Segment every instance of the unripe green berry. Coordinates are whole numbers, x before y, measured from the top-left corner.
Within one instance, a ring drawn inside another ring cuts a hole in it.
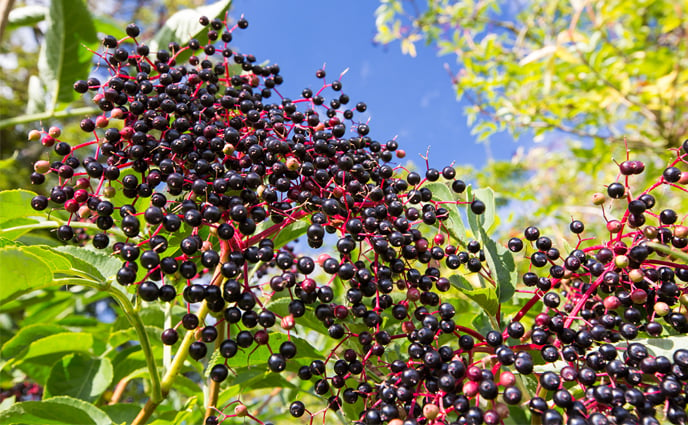
[[[601,205],[605,202],[606,198],[605,195],[599,192],[592,194],[592,203],[595,205]]]
[[[629,278],[632,282],[637,283],[643,281],[644,277],[644,273],[639,269],[634,269],[629,272]]]
[[[107,198],[111,198],[115,196],[116,194],[116,190],[114,187],[110,186],[107,186],[103,188],[103,195]]]
[[[31,141],[37,141],[41,139],[41,132],[35,129],[33,130],[31,130],[28,134],[28,140]]]
[[[629,259],[627,256],[623,255],[617,255],[614,260],[615,262],[616,267],[620,268],[624,268],[628,267],[629,263]]]
[[[654,311],[656,315],[661,317],[666,316],[670,311],[671,313],[671,308],[664,302],[657,302],[654,306]]]
[[[42,174],[48,172],[50,169],[50,162],[46,160],[38,160],[34,165],[34,170],[37,172]]]

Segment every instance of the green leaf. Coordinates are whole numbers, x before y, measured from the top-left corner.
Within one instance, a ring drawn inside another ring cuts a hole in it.
[[[108,343],[114,347],[118,347],[125,343],[138,340],[138,336],[134,328],[131,327],[126,329],[117,331],[111,333],[109,338]],[[158,346],[162,345],[160,336],[163,331],[163,328],[152,326],[145,326],[146,333],[151,342],[154,346],[158,345]]]
[[[496,290],[492,287],[474,288],[469,283],[464,277],[457,274],[455,274],[448,277],[453,286],[459,289],[462,294],[475,302],[491,316],[495,316],[499,307],[499,303]]]
[[[58,425],[62,424],[71,425],[77,424],[82,425],[110,425],[112,420],[101,410],[89,403],[69,397],[61,396],[39,401],[34,401],[18,403],[4,411],[0,412],[0,423],[7,425],[19,424],[34,425]]]
[[[37,215],[36,211],[33,210],[30,205],[31,199],[37,194],[33,192],[25,190],[8,190],[0,192],[0,205],[3,205],[0,209],[0,228],[8,227],[3,223],[11,219],[28,217]]]
[[[0,286],[0,304],[12,297],[51,285],[53,276],[52,272],[48,264],[32,253],[24,251],[23,247],[5,247],[0,249]]]
[[[116,20],[111,18],[108,16],[99,15],[97,16],[93,16],[93,20],[95,27],[96,31],[105,35],[111,35],[118,39],[121,39],[127,37],[126,32],[122,29],[123,27],[121,23]]]
[[[39,223],[39,221],[33,218],[25,217],[16,217],[3,222],[0,225],[0,234],[6,238],[11,240],[15,240],[21,237],[32,230],[30,227],[22,227]]]
[[[184,9],[179,11],[166,20],[164,25],[156,34],[150,44],[151,51],[156,51],[162,49],[167,49],[168,43],[174,41],[179,42],[183,47],[190,38],[198,39],[202,46],[208,42],[207,33],[207,28],[202,26],[199,22],[200,16],[206,16],[211,19],[216,18],[225,19],[225,14],[229,8],[232,0],[222,0],[212,4],[192,9]],[[177,63],[184,63],[191,55],[190,50],[186,50],[177,56]]]
[[[113,381],[118,382],[125,377],[136,370],[141,369],[146,367],[146,360],[140,345],[133,345],[116,351],[112,351],[110,355],[112,361],[114,372]]]
[[[48,7],[37,5],[33,5],[29,6],[19,7],[10,11],[8,16],[7,29],[8,31],[23,26],[32,26],[44,20],[48,11]]]
[[[665,356],[671,360],[676,349],[688,347],[688,336],[684,335],[680,336],[670,336],[662,338],[647,338],[635,339],[630,343],[639,343],[647,347],[648,350],[652,356]],[[617,347],[625,349],[629,343],[625,342],[621,342],[613,345]]]
[[[140,406],[135,404],[118,403],[118,404],[101,406],[101,408],[111,419],[113,424],[128,424],[132,423],[140,410]]]
[[[314,316],[313,311],[307,311],[305,315],[296,319],[296,324],[304,327],[308,330],[314,331],[324,335],[328,335],[326,327],[318,320]],[[289,303],[291,302],[291,298],[287,297],[282,297],[270,301],[266,306],[266,308],[278,315],[283,317],[289,314]]]
[[[688,255],[684,252],[677,250],[672,249],[665,245],[653,242],[648,242],[647,245],[652,248],[665,254],[671,255],[684,261],[688,262]]]
[[[110,278],[115,276],[121,266],[121,262],[114,257],[101,253],[73,246],[62,246],[54,249],[70,261],[74,269],[82,272],[92,277],[94,281],[104,282]]]
[[[54,323],[58,317],[62,316],[67,312],[74,312],[74,308],[76,303],[79,298],[76,294],[54,288],[51,282],[51,287],[43,291],[54,295],[40,303],[33,304],[26,308],[24,319],[21,322],[21,326],[42,323]],[[32,293],[30,298],[36,297],[36,293]]]
[[[81,352],[90,352],[93,345],[93,337],[90,333],[74,332],[65,332],[48,336],[34,341],[29,345],[28,350],[20,357],[25,361],[30,360],[34,362],[48,362],[50,358],[61,357],[68,353]]]
[[[66,328],[52,324],[37,324],[22,327],[17,333],[16,335],[2,345],[2,357],[6,359],[18,356],[23,350],[28,350],[29,345],[34,341],[56,334],[66,332]]]
[[[0,248],[8,246],[14,246],[21,245],[21,243],[4,237],[0,237]]]
[[[45,397],[62,395],[74,397],[89,402],[94,402],[109,386],[113,377],[113,368],[108,358],[98,358],[83,354],[75,354],[64,357],[53,366],[45,388]]]
[[[471,212],[470,208],[470,204],[466,204],[466,208],[469,225],[473,234],[476,239],[480,240],[480,228],[485,229],[485,231],[489,232],[493,226],[495,221],[495,202],[494,191],[490,188],[482,188],[473,191],[471,187],[469,186],[466,191],[467,201],[471,202],[475,199],[482,201],[485,205],[486,208],[483,214],[477,215]]]
[[[236,376],[231,377],[231,385],[220,393],[218,397],[218,405],[224,405],[238,395],[249,391],[267,388],[297,388],[281,374],[277,374],[267,371],[262,373],[258,372],[252,367],[250,368],[241,368],[235,369]]]
[[[448,211],[448,218],[441,222],[451,237],[456,241],[462,245],[465,246],[467,242],[466,237],[466,230],[460,213],[459,213],[457,205],[451,204],[457,201],[457,196],[446,184],[438,182],[431,182],[424,185],[426,188],[430,189],[433,195],[433,200],[448,203],[443,205]]]
[[[45,35],[45,41],[41,47],[38,63],[39,75],[51,96],[52,107],[48,109],[53,111],[58,102],[70,103],[76,98],[72,87],[75,79],[86,78],[90,70],[93,54],[85,47],[96,48],[98,40],[90,12],[82,0],[52,0],[50,4],[50,12],[47,17],[48,25]]]
[[[480,233],[485,254],[492,276],[496,283],[499,302],[501,303],[505,302],[511,298],[515,292],[518,276],[514,259],[512,253],[505,247],[497,243],[486,234],[485,230],[481,228]]]
[[[186,403],[182,409],[178,411],[176,410],[172,410],[159,414],[157,419],[149,423],[149,425],[165,425],[174,424],[197,423],[199,421],[191,422],[189,421],[189,417],[205,409],[199,409],[197,397],[191,397]]]
[[[277,235],[273,240],[275,249],[279,249],[288,243],[292,242],[306,234],[310,223],[306,220],[303,219],[289,224],[284,228],[279,231]]]
[[[268,358],[271,354],[267,347],[260,347],[253,352],[253,346],[238,352],[235,356],[228,360],[227,366],[234,368],[239,368],[249,366],[254,368],[266,367]],[[270,346],[278,347],[284,341],[290,340],[297,346],[298,359],[315,359],[319,358],[323,355],[317,352],[310,343],[305,340],[292,334],[289,338],[286,334],[278,333],[270,335]]]
[[[20,249],[24,252],[29,253],[39,258],[48,265],[53,273],[64,273],[69,272],[71,268],[71,264],[65,256],[46,246],[34,245],[30,246],[26,246]]]

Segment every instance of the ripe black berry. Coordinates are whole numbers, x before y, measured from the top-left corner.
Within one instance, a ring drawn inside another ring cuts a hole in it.
[[[202,358],[206,355],[207,351],[207,346],[203,342],[193,341],[189,347],[189,354],[194,360],[198,360]]]
[[[665,181],[671,183],[675,183],[679,181],[681,177],[681,173],[680,169],[677,168],[672,166],[665,169],[662,175]]]
[[[125,30],[126,30],[127,35],[131,37],[136,37],[140,34],[140,30],[138,26],[135,24],[131,23],[127,25]]]
[[[216,382],[223,382],[227,377],[229,372],[227,366],[223,364],[215,364],[212,368],[209,374],[211,379]]]
[[[175,344],[178,340],[178,334],[176,330],[172,328],[171,328],[164,330],[162,334],[161,335],[161,339],[164,345],[171,345]]]
[[[618,199],[622,198],[625,194],[625,188],[623,184],[616,182],[614,182],[607,187],[607,190],[608,194],[611,198]]]
[[[470,208],[473,213],[479,215],[484,213],[486,208],[486,205],[481,201],[477,199],[471,202]]]

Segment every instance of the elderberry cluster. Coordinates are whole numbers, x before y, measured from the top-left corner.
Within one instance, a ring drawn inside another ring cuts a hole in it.
[[[316,91],[305,88],[298,98],[287,98],[278,91],[283,81],[278,65],[260,65],[253,55],[234,52],[230,46],[235,29],[249,26],[244,18],[235,23],[202,17],[199,22],[207,28],[207,44],[193,39],[183,46],[174,43],[153,53],[139,38],[139,28],[129,24],[126,38],[104,37],[100,57],[111,74],[104,82],[93,78],[73,84],[78,93],[90,93],[103,114],[81,121],[85,141],[72,143],[62,140],[59,128],[32,132],[29,137],[53,148],[58,160],[36,162],[31,179],[35,185],[54,177],[56,183],[47,196],[38,195],[30,202],[35,210],[66,210],[70,222],[56,229],[59,240],[73,241],[76,228],[86,228],[91,245],[123,260],[115,281],[124,286],[134,285],[140,301],[186,304],[187,313],[161,336],[164,345],[178,345],[180,327],[194,333],[187,354],[196,361],[209,357],[209,347],[218,351],[220,362],[208,366],[210,379],[221,383],[229,377],[231,361],[240,351],[269,350],[267,369],[274,373],[291,373],[312,384],[314,393],[326,400],[326,411],[355,405],[358,424],[500,424],[523,405],[546,425],[687,423],[688,350],[677,347],[671,357],[656,355],[638,339],[667,333],[686,334],[688,264],[652,247],[651,242],[682,251],[688,244],[688,232],[679,213],[669,208],[660,211],[652,191],[662,186],[681,196],[686,177],[679,168],[687,159],[688,141],[654,186],[634,197],[628,177],[645,171],[641,161],[620,163],[621,179],[607,186],[607,194],[616,204],[626,202],[622,219],[608,221],[609,236],[588,245],[583,222],[574,219],[568,229],[579,240],[576,248],[564,253],[534,225],[504,244],[528,270],[521,274],[517,291],[531,298],[511,317],[497,317],[496,327],[486,331],[455,321],[456,307],[444,297],[461,292],[451,280],[458,274],[498,285],[483,239],[458,239],[446,225],[453,208],[466,203],[468,215],[483,215],[487,205],[479,199],[439,199],[433,185],[443,184],[457,196],[467,188],[451,166],[418,173],[393,163],[404,155],[395,139],[381,143],[372,138],[368,124],[357,119],[367,108],[365,102],[352,103],[338,78],[329,82],[324,68],[315,72],[323,87]],[[338,341],[334,349],[311,361],[300,359],[294,331],[306,319],[314,321],[329,338]],[[334,251],[314,257],[300,254],[280,236],[296,234],[300,222],[310,249],[322,248],[331,235]],[[247,416],[261,423],[242,404],[232,413],[220,408],[205,424],[219,423],[232,416]],[[292,417],[313,417],[317,412],[298,399],[288,406]],[[598,193],[595,203],[604,204],[607,196]]]

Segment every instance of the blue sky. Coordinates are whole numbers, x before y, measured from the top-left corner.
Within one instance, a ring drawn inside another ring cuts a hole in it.
[[[448,63],[456,70],[455,57],[450,56],[438,57],[435,48],[419,44],[417,57],[413,58],[402,54],[398,43],[384,46],[374,44],[375,26],[374,12],[379,3],[373,0],[330,1],[326,0],[234,0],[231,13],[235,18],[243,13],[249,22],[249,29],[235,33],[233,44],[238,51],[254,54],[259,61],[267,60],[280,65],[285,82],[279,89],[282,95],[293,98],[299,96],[303,88],[320,89],[321,81],[315,78],[315,71],[325,65],[328,79],[336,79],[343,70],[349,69],[343,79],[343,92],[348,94],[353,102],[363,101],[367,103],[372,137],[382,143],[397,135],[400,146],[407,152],[407,158],[420,166],[422,161],[419,156],[430,146],[430,166],[440,168],[452,162],[482,166],[486,160],[485,148],[470,134],[463,112],[464,104],[458,102],[444,64]],[[508,135],[497,135],[491,139],[491,149],[495,159],[509,159],[518,146]]]

